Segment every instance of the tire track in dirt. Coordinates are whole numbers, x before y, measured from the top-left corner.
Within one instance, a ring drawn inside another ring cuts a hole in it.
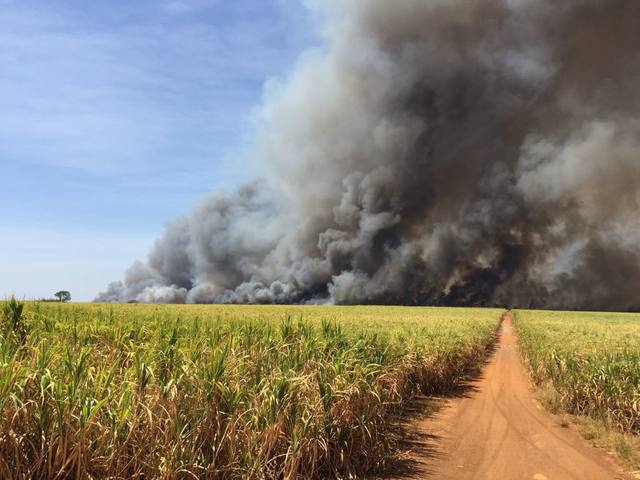
[[[479,378],[471,383],[466,393],[459,398],[450,399],[439,411],[413,426],[414,432],[407,441],[408,452],[393,473],[387,474],[384,478],[456,480],[600,480],[629,479],[606,453],[591,446],[572,429],[565,428],[536,402],[534,389],[519,356],[511,314],[506,313],[499,332],[495,353]]]

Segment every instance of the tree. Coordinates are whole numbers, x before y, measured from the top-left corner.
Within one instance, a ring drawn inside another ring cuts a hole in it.
[[[66,291],[62,290],[55,293],[54,296],[57,297],[60,302],[67,302],[71,300],[71,295],[69,291]]]

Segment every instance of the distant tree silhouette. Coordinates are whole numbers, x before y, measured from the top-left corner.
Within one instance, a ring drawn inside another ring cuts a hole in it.
[[[66,291],[62,290],[57,292],[53,295],[61,302],[67,302],[71,300],[71,295],[69,291]]]

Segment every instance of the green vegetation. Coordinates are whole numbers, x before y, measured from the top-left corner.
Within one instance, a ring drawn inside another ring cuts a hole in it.
[[[13,296],[2,304],[2,326],[1,330],[4,338],[11,338],[22,344],[26,341],[27,331],[25,323],[23,318],[24,302],[20,302]]]
[[[605,422],[623,432],[634,434],[640,433],[640,315],[628,314],[524,311],[516,311],[514,317],[522,352],[536,383],[541,384],[548,382],[556,393],[553,401],[557,403],[557,409],[573,414],[586,415]]]
[[[483,358],[493,339],[502,310],[371,307],[282,307],[29,304],[19,316],[26,327],[22,341],[10,329],[2,329],[0,340],[0,478],[208,478],[233,479],[351,477],[379,467],[392,446],[388,430],[393,413],[414,394],[444,392],[456,387]]]

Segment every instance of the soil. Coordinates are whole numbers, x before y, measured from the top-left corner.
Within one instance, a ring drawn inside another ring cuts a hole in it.
[[[475,380],[456,398],[441,399],[442,408],[412,422],[410,428],[405,425],[402,446],[405,453],[383,478],[458,480],[586,480],[632,479],[623,473],[610,455],[589,445],[580,435],[560,420],[546,412],[536,400],[535,390],[521,361],[513,328],[511,315],[506,313],[500,330],[495,351],[481,375]],[[432,408],[429,400],[423,399],[414,406],[414,410]]]

